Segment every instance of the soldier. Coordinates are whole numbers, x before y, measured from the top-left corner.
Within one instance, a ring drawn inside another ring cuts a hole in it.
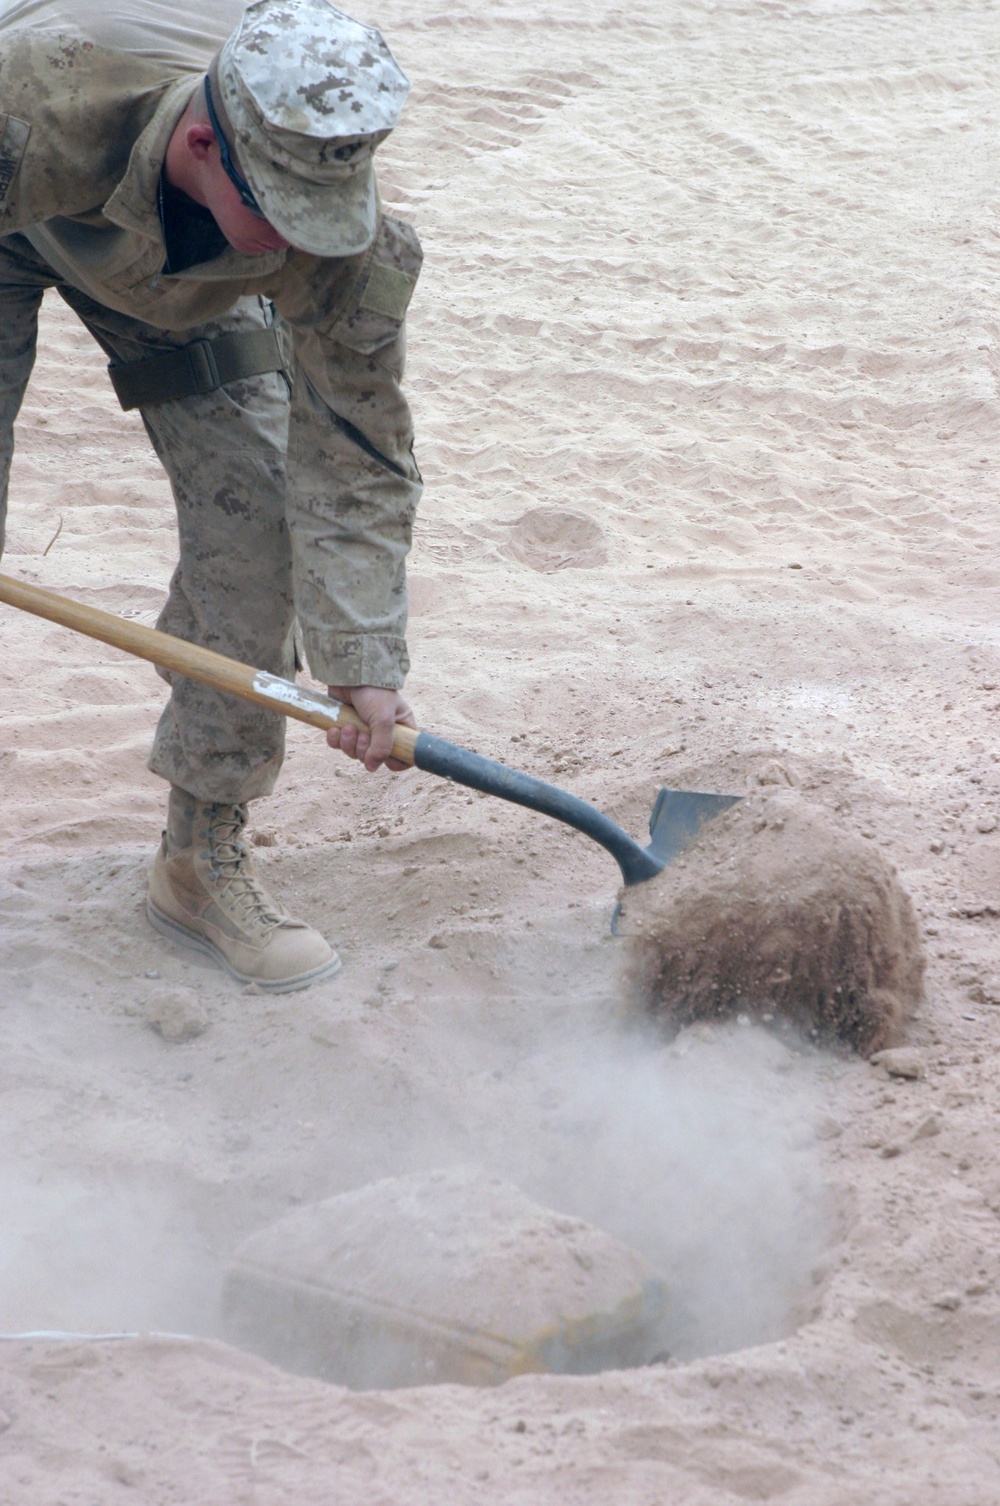
[[[356,707],[371,731],[330,733],[330,742],[374,770],[389,759],[393,723],[415,724],[400,691],[407,671],[405,562],[420,487],[402,378],[405,315],[422,259],[413,228],[381,212],[372,153],[395,125],[410,86],[380,34],[318,0],[171,0],[0,0],[0,548],[16,416],[33,363],[38,311],[44,289],[54,287],[103,347],[122,407],[137,408],[176,497],[180,550],[160,628],[281,675],[294,675],[296,615],[312,673]],[[283,755],[284,718],[169,674],[171,693],[157,729],[148,767],[170,782],[166,829],[150,878],[147,914],[159,931],[214,958],[236,978],[275,992],[299,988],[340,969],[334,948],[267,893],[242,841],[248,801],[272,791]]]

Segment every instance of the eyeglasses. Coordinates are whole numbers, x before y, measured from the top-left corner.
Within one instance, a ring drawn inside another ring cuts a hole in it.
[[[206,74],[205,81],[205,96],[210,121],[219,147],[221,163],[224,171],[238,191],[241,203],[261,219],[267,218],[258,204],[249,185],[235,167],[227,140],[224,134],[214,106],[210,81]]]

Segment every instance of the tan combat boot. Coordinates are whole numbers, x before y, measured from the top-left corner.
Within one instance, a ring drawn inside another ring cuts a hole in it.
[[[209,955],[239,981],[269,992],[289,992],[334,975],[342,967],[338,955],[315,929],[294,918],[267,893],[241,837],[247,814],[245,806],[199,802],[186,792],[172,786],[167,829],[151,872],[147,902],[147,917],[158,931],[179,943]]]

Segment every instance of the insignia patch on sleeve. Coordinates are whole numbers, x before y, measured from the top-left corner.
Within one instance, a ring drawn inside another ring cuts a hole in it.
[[[8,199],[22,161],[31,131],[30,124],[11,115],[0,114],[0,216],[6,209]]]

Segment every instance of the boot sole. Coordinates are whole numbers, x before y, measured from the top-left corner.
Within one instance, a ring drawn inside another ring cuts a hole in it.
[[[341,959],[335,954],[330,961],[318,968],[283,980],[264,980],[240,973],[212,942],[164,914],[147,897],[146,914],[150,923],[159,933],[189,950],[194,950],[209,957],[237,981],[245,985],[253,985],[262,992],[278,994],[301,990],[316,982],[333,977],[343,969]]]

